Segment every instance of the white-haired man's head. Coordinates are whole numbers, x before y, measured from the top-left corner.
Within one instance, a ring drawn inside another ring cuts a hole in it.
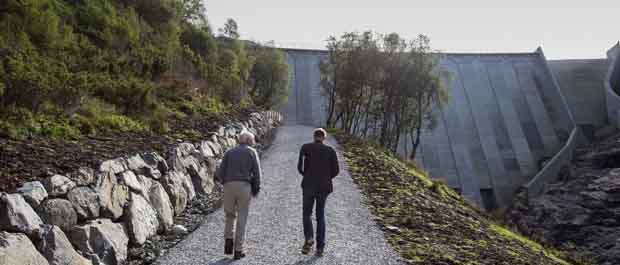
[[[327,132],[322,128],[316,128],[313,133],[313,137],[316,142],[322,142],[326,139],[327,135]]]
[[[255,144],[255,138],[253,134],[251,132],[244,130],[239,135],[239,142],[240,144],[253,145]]]

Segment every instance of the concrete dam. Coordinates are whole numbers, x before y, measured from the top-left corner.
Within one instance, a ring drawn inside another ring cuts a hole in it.
[[[594,130],[608,124],[607,96],[605,82],[608,77],[609,60],[547,61],[541,48],[531,53],[509,53],[479,54],[446,53],[440,55],[439,66],[443,82],[449,94],[449,100],[443,108],[434,110],[439,122],[435,129],[423,131],[416,161],[432,178],[441,180],[473,202],[488,209],[508,205],[517,190],[524,187],[534,195],[561,169],[561,164],[570,161],[575,146],[592,135]],[[321,94],[319,63],[328,56],[328,51],[285,49],[290,71],[289,100],[282,108],[285,123],[324,126],[326,119],[326,98]],[[411,149],[410,143],[403,141],[400,145],[400,153]]]

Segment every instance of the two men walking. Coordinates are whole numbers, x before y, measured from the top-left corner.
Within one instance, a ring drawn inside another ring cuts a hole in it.
[[[260,189],[261,168],[257,151],[250,146],[254,143],[254,136],[248,132],[242,132],[239,137],[239,146],[226,152],[216,175],[224,185],[224,209],[226,220],[224,235],[225,239],[225,254],[234,254],[234,259],[244,258],[243,245],[245,230],[251,198],[257,196]],[[298,171],[303,177],[302,182],[304,243],[302,249],[302,254],[308,254],[315,242],[315,235],[311,218],[313,210],[316,204],[316,256],[322,256],[325,248],[325,206],[328,195],[333,191],[332,179],[339,174],[337,155],[333,148],[323,143],[327,135],[324,129],[316,129],[313,136],[315,141],[303,145],[300,151],[298,163]],[[236,225],[233,233],[233,225],[236,219]]]

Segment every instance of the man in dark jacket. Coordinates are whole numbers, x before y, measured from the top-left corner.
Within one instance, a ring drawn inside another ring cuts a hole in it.
[[[314,131],[314,142],[305,144],[301,148],[298,163],[298,171],[303,177],[302,183],[303,199],[303,222],[305,241],[302,250],[302,254],[308,254],[314,243],[314,232],[311,217],[314,204],[316,203],[316,218],[317,222],[316,237],[317,246],[316,251],[317,256],[322,256],[325,245],[325,215],[324,211],[327,197],[333,190],[332,179],[339,174],[339,168],[337,154],[333,148],[323,143],[327,135],[326,130],[319,128]]]

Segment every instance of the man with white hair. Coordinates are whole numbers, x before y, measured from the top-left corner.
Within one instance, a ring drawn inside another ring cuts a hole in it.
[[[239,145],[225,153],[216,175],[224,186],[223,197],[223,204],[225,215],[225,229],[224,233],[225,241],[225,254],[229,255],[233,253],[234,247],[234,259],[237,260],[245,257],[243,250],[243,244],[251,197],[257,195],[260,189],[261,170],[259,157],[257,151],[250,146],[255,143],[253,134],[247,131],[242,131],[239,136]],[[236,218],[236,231],[233,233],[233,224]]]

